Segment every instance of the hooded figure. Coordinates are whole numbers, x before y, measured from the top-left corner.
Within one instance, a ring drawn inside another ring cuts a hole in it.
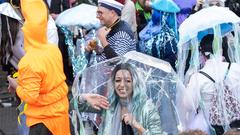
[[[196,129],[200,129],[205,131],[212,135],[222,135],[231,128],[239,127],[240,114],[239,100],[239,70],[239,49],[238,36],[235,36],[234,43],[232,44],[226,42],[226,35],[230,33],[234,32],[234,35],[239,35],[238,31],[237,31],[240,20],[236,15],[227,8],[213,6],[211,7],[205,8],[190,16],[180,26],[179,31],[180,39],[178,45],[178,75],[183,83],[187,86],[183,92],[178,90],[177,97],[178,97],[177,102],[178,113],[181,120],[180,121],[184,128]],[[234,56],[229,60],[227,58],[231,56]],[[185,67],[189,63],[189,68]],[[208,18],[205,18],[207,14]],[[231,48],[234,48],[234,52]],[[230,61],[230,63],[225,61]]]
[[[52,134],[57,135],[69,135],[70,131],[68,113],[69,104],[67,96],[68,88],[65,82],[66,77],[63,72],[63,67],[62,58],[61,54],[59,50],[56,46],[51,45],[47,41],[47,8],[42,0],[30,0],[32,1],[21,0],[22,13],[25,19],[25,21],[22,30],[24,34],[24,47],[26,54],[22,58],[19,63],[19,72],[18,83],[16,84],[12,78],[8,77],[9,81],[9,90],[16,88],[16,92],[22,101],[26,103],[24,112],[27,117],[27,124],[30,128],[30,134],[32,133],[32,129],[36,128],[39,125],[45,126]]]
[[[175,69],[175,65],[177,50],[177,43],[178,41],[177,30],[176,13],[180,11],[180,8],[171,0],[155,0],[151,5],[153,11],[152,15],[152,19],[148,24],[139,34],[140,40],[139,47],[139,51],[152,56],[169,62],[174,69]]]

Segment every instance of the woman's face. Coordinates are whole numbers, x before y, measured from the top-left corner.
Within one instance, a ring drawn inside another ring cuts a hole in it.
[[[119,97],[123,99],[127,99],[128,97],[132,96],[133,90],[133,84],[132,77],[129,71],[127,70],[118,70],[115,77],[115,83],[114,87],[116,92]]]

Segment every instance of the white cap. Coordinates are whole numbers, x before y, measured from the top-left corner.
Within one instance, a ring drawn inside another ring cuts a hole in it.
[[[110,10],[114,10],[120,17],[121,15],[121,11],[123,7],[124,6],[120,3],[114,0],[99,0],[98,2],[98,6],[101,6],[106,8]]]

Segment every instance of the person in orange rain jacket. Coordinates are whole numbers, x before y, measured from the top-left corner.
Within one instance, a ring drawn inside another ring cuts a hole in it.
[[[47,42],[47,10],[46,6],[42,0],[21,0],[21,5],[22,13],[25,19],[25,21],[22,29],[24,33],[24,48],[27,53],[23,56],[18,65],[19,69],[19,73],[18,80],[12,78],[8,75],[9,87],[9,91],[15,90],[20,99],[26,104],[24,112],[27,117],[27,124],[30,128],[30,135],[38,135],[42,134],[46,135],[50,134],[57,135],[70,135],[70,127],[68,113],[69,106],[69,102],[67,96],[68,91],[68,87],[65,82],[66,78],[63,71],[63,67],[62,56],[59,49]]]

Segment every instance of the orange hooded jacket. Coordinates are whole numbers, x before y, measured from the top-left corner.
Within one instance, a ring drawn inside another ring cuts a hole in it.
[[[27,104],[27,108],[24,112],[27,117],[27,125],[30,126],[34,125],[38,123],[42,123],[55,135],[70,135],[70,130],[68,112],[69,106],[68,97],[67,99],[68,88],[65,82],[66,78],[63,71],[63,66],[62,57],[61,53],[57,47],[50,45],[47,41],[47,10],[46,6],[42,0],[21,0],[22,13],[25,19],[25,21],[22,29],[24,33],[24,48],[26,52],[25,56],[20,60],[19,65],[19,69],[18,86],[16,91],[18,96]]]

